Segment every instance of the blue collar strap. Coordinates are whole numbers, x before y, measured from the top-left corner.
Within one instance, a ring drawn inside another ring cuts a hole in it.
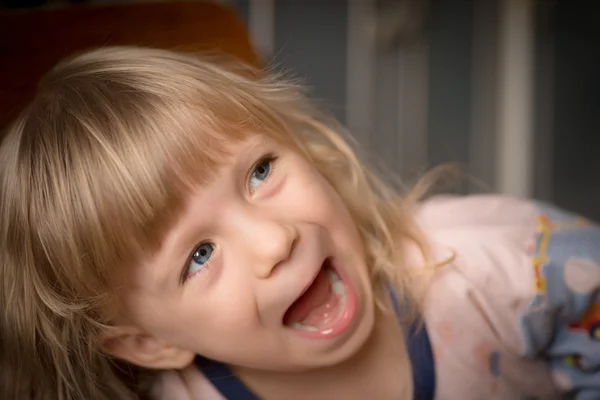
[[[414,393],[413,400],[433,400],[435,392],[435,368],[432,350],[428,334],[425,325],[423,324],[417,328],[414,324],[408,328],[408,334],[406,339],[408,351],[412,367]]]
[[[226,400],[259,400],[258,397],[253,394],[229,369],[226,365],[212,360],[197,356],[195,360],[196,365],[213,385],[223,396]]]
[[[435,381],[435,365],[433,357],[433,353],[426,327],[424,323],[420,324],[417,321],[408,326],[406,330],[406,344],[412,368],[414,394],[413,395],[413,400],[434,400],[436,382]],[[399,317],[402,315],[396,294],[391,288],[388,291],[395,313]]]

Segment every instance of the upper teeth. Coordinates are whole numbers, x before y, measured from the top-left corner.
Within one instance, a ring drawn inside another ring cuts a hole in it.
[[[328,279],[330,282],[335,293],[341,296],[343,301],[343,297],[345,294],[345,288],[344,284],[341,279],[338,275],[333,269],[329,268],[326,271]]]

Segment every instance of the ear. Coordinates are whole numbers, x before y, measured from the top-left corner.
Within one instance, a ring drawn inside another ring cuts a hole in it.
[[[101,346],[103,351],[108,354],[125,361],[138,366],[150,369],[168,370],[169,369],[182,369],[190,365],[196,355],[192,352],[168,345],[167,343],[134,327],[113,327],[109,331],[102,334],[101,341]]]

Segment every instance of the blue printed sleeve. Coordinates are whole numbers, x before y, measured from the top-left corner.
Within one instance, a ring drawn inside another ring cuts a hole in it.
[[[529,248],[535,276],[535,293],[519,315],[519,329],[523,345],[523,356],[548,359],[555,383],[563,390],[572,394],[576,400],[600,399],[600,227],[573,214],[540,203],[534,244]]]

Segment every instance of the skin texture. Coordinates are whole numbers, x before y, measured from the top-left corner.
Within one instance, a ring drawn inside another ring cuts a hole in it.
[[[135,364],[156,369],[179,369],[162,377],[172,384],[163,387],[196,387],[195,396],[205,391],[207,385],[202,376],[190,365],[195,353],[227,363],[246,384],[263,398],[309,398],[329,392],[333,395],[343,394],[331,384],[343,377],[359,386],[364,379],[380,388],[379,379],[395,382],[379,366],[390,372],[388,362],[400,365],[404,355],[402,347],[384,346],[401,338],[394,318],[380,318],[377,330],[373,291],[369,277],[362,245],[356,226],[337,193],[312,165],[297,153],[265,136],[257,135],[231,146],[230,155],[207,183],[193,191],[182,216],[167,235],[160,250],[150,255],[136,268],[124,301],[127,312],[113,335],[106,338],[106,351]],[[356,297],[357,307],[351,324],[340,335],[330,338],[308,339],[282,324],[283,315],[313,280],[327,258],[331,259]],[[190,256],[196,249],[213,251],[206,263],[190,262]],[[210,389],[207,395],[193,398],[220,398]],[[357,394],[351,385],[345,385],[348,396]]]

